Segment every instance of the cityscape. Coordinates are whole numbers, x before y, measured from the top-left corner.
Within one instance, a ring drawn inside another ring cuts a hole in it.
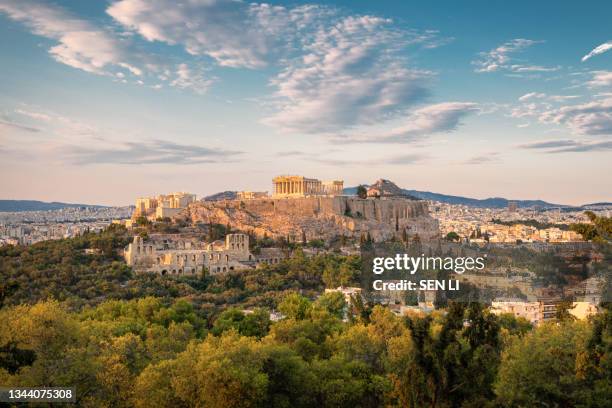
[[[455,1],[435,0],[424,2],[321,0],[0,0],[0,345],[0,407],[72,406],[88,408],[609,408],[612,393],[612,2]]]

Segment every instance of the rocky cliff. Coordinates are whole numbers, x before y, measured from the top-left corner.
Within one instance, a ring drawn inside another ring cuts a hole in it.
[[[395,236],[399,238],[405,234],[409,236],[417,234],[423,239],[429,239],[438,236],[438,225],[436,220],[429,216],[427,202],[417,201],[402,197],[392,197],[377,199],[362,199],[354,197],[337,196],[335,197],[313,197],[274,199],[270,198],[247,200],[229,200],[212,202],[206,201],[194,203],[176,217],[190,220],[195,223],[219,223],[244,231],[251,231],[259,236],[280,237],[288,237],[293,240],[301,240],[304,235],[309,239],[329,239],[341,235],[358,238],[368,234],[376,241],[381,241]]]

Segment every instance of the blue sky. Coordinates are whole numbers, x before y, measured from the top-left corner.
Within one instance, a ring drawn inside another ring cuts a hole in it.
[[[348,186],[388,177],[402,187],[483,198],[497,196],[575,204],[612,199],[612,30],[609,21],[612,3],[603,1],[580,5],[574,2],[440,1],[399,2],[393,1],[295,2],[253,3],[223,0],[170,0],[62,1],[0,0],[0,185],[0,198],[53,200],[123,205],[142,195],[181,190],[203,195],[225,190],[269,190],[274,174],[300,174],[323,179],[342,178]]]

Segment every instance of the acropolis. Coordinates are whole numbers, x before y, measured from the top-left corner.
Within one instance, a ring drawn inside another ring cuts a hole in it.
[[[196,195],[183,192],[177,192],[166,195],[159,195],[155,197],[141,197],[136,200],[136,207],[132,217],[135,219],[142,216],[152,220],[160,218],[171,217],[177,214],[191,203],[195,202],[196,198]]]
[[[317,179],[294,175],[283,175],[273,178],[273,198],[294,197],[302,197],[322,195],[334,196],[343,194],[343,180],[321,181]]]
[[[207,224],[213,223],[231,226],[233,230],[248,231],[256,236],[283,237],[291,241],[319,239],[330,240],[340,236],[358,238],[369,235],[374,241],[382,241],[391,238],[417,235],[422,239],[436,238],[439,234],[438,224],[429,214],[427,203],[405,195],[391,181],[385,180],[383,191],[365,198],[343,194],[344,181],[338,180],[324,182],[317,179],[293,175],[283,175],[273,178],[273,188],[271,197],[264,192],[242,192],[237,194],[235,199],[224,199],[220,201],[199,201],[190,205],[175,217],[186,222]]]

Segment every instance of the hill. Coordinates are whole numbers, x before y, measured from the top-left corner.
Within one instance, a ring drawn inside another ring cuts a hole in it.
[[[222,192],[216,193],[202,198],[203,201],[214,201],[231,200],[236,199],[237,195],[237,191],[224,191]]]
[[[511,200],[504,198],[498,197],[483,199],[478,199],[460,196],[447,195],[438,193],[414,190],[406,189],[402,189],[403,194],[425,200],[432,200],[450,204],[461,205],[465,205],[473,207],[486,208],[503,208],[507,207],[509,202],[513,201],[517,202],[518,207],[531,207],[535,206],[544,207],[567,207],[564,205],[550,203],[540,200]],[[344,194],[351,195],[356,194],[357,187],[344,188]]]
[[[106,206],[84,204],[80,204],[56,202],[45,202],[33,200],[0,200],[0,212],[13,212],[36,211],[44,211],[78,207],[94,207],[101,208]]]

